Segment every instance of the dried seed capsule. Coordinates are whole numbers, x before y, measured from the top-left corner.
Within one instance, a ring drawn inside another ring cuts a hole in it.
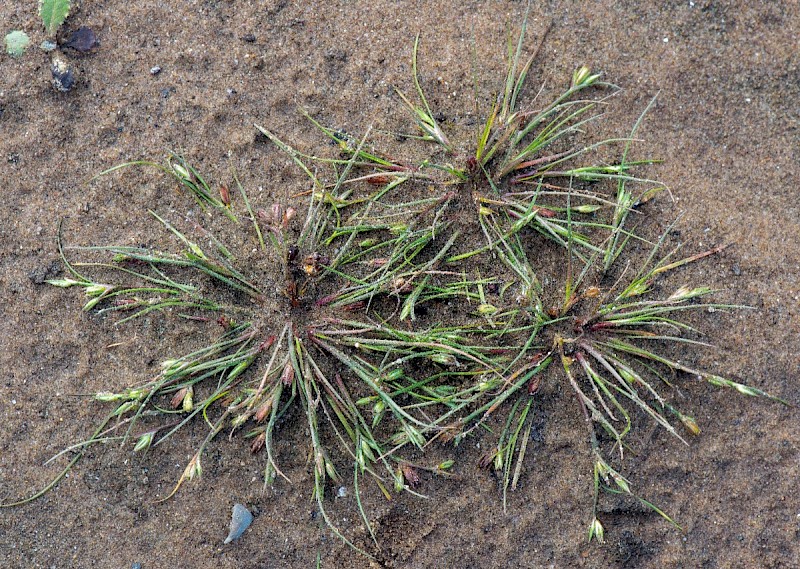
[[[321,272],[323,267],[330,262],[328,258],[320,253],[315,252],[306,256],[303,261],[303,271],[310,277],[317,277]]]

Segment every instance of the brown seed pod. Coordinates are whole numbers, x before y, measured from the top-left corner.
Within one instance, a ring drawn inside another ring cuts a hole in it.
[[[322,269],[329,261],[327,257],[316,252],[314,252],[306,256],[303,261],[302,266],[303,270],[308,277],[316,277],[321,273]]]

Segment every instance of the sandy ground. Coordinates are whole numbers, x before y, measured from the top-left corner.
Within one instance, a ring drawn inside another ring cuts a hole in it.
[[[62,272],[53,236],[62,217],[70,241],[82,244],[166,239],[146,218],[147,209],[168,211],[184,202],[162,178],[142,170],[87,183],[94,174],[126,160],[162,158],[168,148],[181,151],[212,176],[225,177],[231,163],[263,204],[298,191],[303,179],[251,126],[257,121],[310,150],[324,145],[295,110],[301,105],[332,124],[360,133],[371,119],[396,121],[403,116],[392,86],[411,92],[410,53],[415,33],[422,32],[423,83],[446,119],[458,124],[473,108],[472,37],[476,37],[479,93],[501,88],[506,24],[518,25],[526,5],[520,2],[332,2],[312,8],[285,1],[206,0],[171,3],[85,0],[65,24],[68,30],[85,24],[96,30],[102,45],[91,55],[65,54],[77,71],[77,87],[61,94],[50,86],[49,56],[34,48],[19,60],[3,55],[0,79],[0,301],[0,496],[6,502],[43,486],[58,470],[43,461],[89,433],[101,409],[71,395],[145,381],[164,354],[190,346],[202,333],[179,322],[150,319],[124,328],[80,312],[80,295],[41,283]],[[686,448],[659,430],[645,434],[644,450],[625,463],[639,491],[669,511],[685,529],[679,532],[648,511],[606,497],[601,512],[607,535],[606,544],[586,543],[586,528],[591,517],[591,466],[573,404],[544,407],[542,435],[529,456],[522,483],[503,512],[497,478],[478,467],[480,437],[460,447],[433,450],[457,459],[458,480],[425,478],[426,500],[401,495],[389,505],[372,494],[379,549],[365,541],[351,496],[329,502],[337,525],[376,555],[372,563],[345,546],[320,523],[310,493],[310,471],[305,462],[301,428],[283,442],[285,465],[295,482],[261,493],[261,462],[238,440],[219,439],[210,451],[201,483],[187,483],[174,499],[157,504],[181,473],[202,429],[179,434],[164,448],[141,457],[113,446],[92,451],[53,492],[28,505],[0,511],[0,567],[239,567],[330,567],[800,567],[799,429],[796,410],[702,386],[689,386],[684,404],[704,429]],[[529,54],[550,26],[532,70],[530,86],[562,84],[576,66],[586,64],[623,89],[602,122],[601,132],[624,134],[653,95],[659,96],[640,133],[642,154],[664,158],[656,173],[672,190],[676,202],[662,197],[646,211],[654,227],[663,228],[680,213],[679,234],[690,251],[733,242],[722,255],[685,269],[681,276],[720,289],[718,300],[751,306],[755,310],[713,315],[699,323],[718,348],[686,351],[682,358],[797,403],[800,251],[799,192],[800,11],[794,2],[711,1],[603,2],[535,2],[530,15]],[[3,32],[24,28],[38,45],[44,37],[31,2],[5,2],[0,9]],[[257,516],[241,541],[223,547],[232,503],[245,502]]]

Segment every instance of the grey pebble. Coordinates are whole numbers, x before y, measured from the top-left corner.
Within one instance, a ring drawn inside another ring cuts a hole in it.
[[[54,88],[61,92],[67,92],[71,90],[75,83],[75,75],[70,64],[66,61],[57,56],[53,58],[51,66],[52,82]]]
[[[241,504],[236,503],[233,507],[229,534],[224,541],[224,544],[228,544],[240,537],[253,521],[253,516],[247,508]]]
[[[150,74],[154,76],[159,74],[161,71],[162,70],[160,66],[153,66],[150,70]]]

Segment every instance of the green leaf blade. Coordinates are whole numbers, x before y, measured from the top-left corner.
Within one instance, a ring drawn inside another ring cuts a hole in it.
[[[40,0],[39,5],[39,14],[48,33],[53,35],[63,23],[69,14],[71,4],[71,0]]]

